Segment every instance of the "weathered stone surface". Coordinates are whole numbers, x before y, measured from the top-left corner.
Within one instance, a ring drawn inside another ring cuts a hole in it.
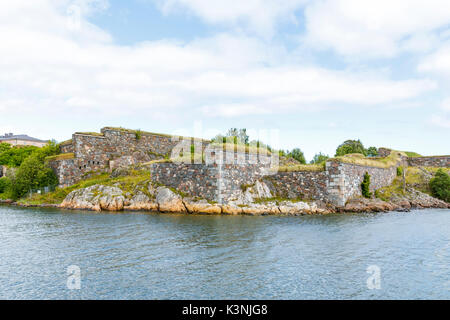
[[[126,210],[139,210],[154,211],[158,211],[159,207],[156,201],[152,200],[146,195],[142,192],[137,192],[129,201],[124,208]]]
[[[373,192],[378,189],[391,185],[396,176],[396,166],[385,168],[372,167],[355,164],[338,162],[336,161],[329,161],[327,164],[327,173],[329,177],[326,201],[342,207],[344,207],[348,199],[355,198],[362,196],[361,185],[366,171],[371,177],[370,191]]]
[[[271,192],[267,185],[265,183],[258,180],[255,183],[254,187],[251,188],[256,198],[264,199],[271,198],[272,196]]]
[[[95,185],[90,187],[76,190],[71,192],[64,200],[61,205],[62,208],[79,209],[85,209],[97,211],[105,210],[112,211],[118,211],[123,210],[124,206],[125,198],[123,195],[122,190],[118,188],[100,185]]]
[[[185,199],[184,204],[187,209],[188,213],[195,213],[216,214],[220,214],[222,213],[222,209],[220,205],[216,204],[211,204],[206,201],[207,200],[194,201],[189,199]]]
[[[242,208],[244,214],[251,215],[275,215],[280,214],[280,210],[276,204],[251,204]]]
[[[305,171],[303,172],[279,172],[274,175],[271,175],[263,179],[270,189],[271,193],[275,196],[287,199],[301,199],[322,200],[326,200],[328,195],[327,186],[328,177],[326,171],[316,172],[312,171],[312,172]]]
[[[111,171],[122,168],[127,168],[131,166],[136,164],[137,162],[136,158],[135,158],[132,156],[122,156],[122,157],[112,160],[109,162],[110,170]]]
[[[156,191],[156,200],[159,206],[159,210],[162,212],[183,213],[186,213],[186,208],[183,203],[181,196],[175,193],[169,189],[165,187],[158,187]]]
[[[349,200],[344,208],[344,212],[386,212],[395,210],[397,207],[390,203],[383,201],[379,199],[370,199],[361,198]]]
[[[253,205],[256,199],[268,199],[272,197],[269,187],[267,186],[265,182],[257,180],[253,185],[246,187],[245,192],[241,189],[234,192],[233,196],[225,199],[226,203],[236,205]]]
[[[283,202],[279,207],[280,212],[283,214],[290,215],[307,214],[311,214],[318,208],[316,207],[312,208],[308,203],[302,202]]]
[[[411,208],[450,208],[450,204],[443,201],[430,196],[415,189],[408,187],[406,190],[407,192],[403,198],[398,198],[401,202],[408,201],[410,204]]]
[[[223,214],[234,215],[239,215],[243,213],[243,211],[242,207],[240,207],[234,204],[224,204],[226,205],[222,205],[222,212]]]
[[[450,167],[450,156],[435,156],[431,157],[411,157],[407,159],[409,166],[420,167],[420,166],[427,167]]]
[[[141,163],[157,159],[162,159],[171,153],[172,149],[181,141],[178,139],[174,139],[170,136],[157,134],[143,133],[138,138],[135,132],[125,130],[110,128],[102,128],[101,134],[77,133],[73,134],[71,142],[64,144],[61,148],[61,153],[74,153],[75,158],[71,159],[51,161],[50,165],[57,175],[61,186],[68,186],[80,181],[85,174],[94,171],[99,171],[106,172],[119,167],[125,166],[129,164]],[[206,142],[201,141],[201,146],[203,150],[206,146]]]

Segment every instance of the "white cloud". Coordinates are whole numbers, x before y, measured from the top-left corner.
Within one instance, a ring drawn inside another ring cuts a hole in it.
[[[441,109],[446,112],[449,112],[450,114],[450,97],[446,98],[441,102]]]
[[[277,23],[282,20],[297,23],[294,12],[310,0],[248,0],[242,1],[206,0],[155,0],[164,13],[168,14],[175,11],[188,10],[208,23],[213,24],[223,24],[239,28],[244,28],[254,32],[260,35],[270,37],[273,33]]]
[[[446,0],[382,0],[372,1],[350,0],[324,0],[314,2],[305,9],[306,29],[305,41],[319,48],[332,49],[342,55],[358,55],[363,58],[374,57],[392,57],[404,50],[425,51],[432,49],[437,43],[435,35],[430,34],[440,28],[447,27],[450,22],[450,2]]]
[[[439,115],[435,114],[437,115],[432,115],[431,119],[431,123],[439,127],[446,128],[450,128],[450,117],[446,115]]]
[[[450,44],[446,43],[441,46],[440,49],[422,59],[422,60],[418,66],[418,70],[422,72],[428,72],[442,76],[446,77],[450,77]]]
[[[269,45],[265,42],[252,37],[223,34],[190,42],[162,41],[145,42],[131,46],[121,46],[113,43],[109,34],[87,22],[86,16],[90,11],[85,9],[80,16],[80,28],[71,28],[67,23],[67,9],[74,3],[67,1],[35,0],[0,3],[0,101],[0,110],[8,110],[9,117],[25,114],[49,114],[55,117],[62,115],[88,112],[90,117],[109,115],[129,115],[154,118],[161,115],[161,109],[169,118],[186,109],[190,110],[187,116],[193,116],[197,112],[204,115],[235,116],[250,114],[264,114],[346,106],[375,107],[381,104],[407,103],[434,89],[435,83],[429,79],[391,80],[385,73],[378,76],[349,70],[337,71],[292,62],[287,51],[281,46]]]

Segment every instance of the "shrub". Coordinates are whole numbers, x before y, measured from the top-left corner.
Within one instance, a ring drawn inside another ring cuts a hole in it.
[[[51,158],[59,153],[59,147],[55,141],[50,141],[47,145],[41,148],[33,147],[12,148],[2,153],[0,159],[14,166],[18,166],[18,168],[15,172],[15,174],[7,179],[3,178],[0,187],[1,193],[5,193],[13,199],[17,199],[23,196],[30,190],[58,184],[58,179],[51,169],[45,164],[47,159]]]
[[[280,150],[279,151],[279,156],[282,157],[286,157],[289,152],[290,151]]]
[[[315,155],[313,159],[310,163],[313,164],[317,164],[322,163],[329,159],[329,156],[321,153],[320,151],[320,153]]]
[[[370,184],[371,176],[370,176],[367,171],[364,176],[364,178],[362,184],[361,183],[362,195],[366,198],[370,198],[372,197],[372,193],[370,191]]]
[[[221,143],[241,144],[248,145],[249,143],[249,137],[247,134],[247,129],[244,128],[240,129],[234,128],[230,128],[227,132],[225,136],[221,134],[215,136],[212,140],[212,142]]]
[[[140,140],[142,137],[142,131],[139,129],[135,131],[135,134],[136,140]]]
[[[367,151],[360,140],[347,140],[339,146],[338,147],[336,151],[336,157],[339,156],[343,156],[347,154],[362,153],[360,154],[367,155]]]
[[[436,173],[434,178],[430,181],[430,187],[433,195],[437,198],[450,203],[450,176],[443,169],[439,169]]]
[[[367,149],[367,153],[366,155],[368,156],[375,157],[379,155],[378,153],[378,149],[375,147],[370,147]]]
[[[397,176],[403,176],[404,168],[400,166],[398,167],[397,168]]]
[[[30,156],[33,152],[37,151],[39,148],[32,146],[23,146],[19,147],[15,147],[7,149],[0,153],[0,165],[5,165],[9,167],[19,167],[26,158]]]
[[[39,154],[34,154],[26,159],[21,165],[17,171],[16,175],[12,182],[12,187],[13,197],[17,199],[25,195],[30,190],[58,184],[58,180],[51,168],[45,166]]]
[[[306,164],[306,159],[305,161],[304,153],[299,148],[295,148],[290,152],[288,156],[289,156],[294,159],[298,161],[302,164]]]
[[[11,145],[6,143],[0,143],[0,153],[4,153],[3,152],[8,150],[11,149]]]
[[[4,193],[8,190],[9,190],[11,186],[11,182],[9,178],[5,177],[1,177],[3,178],[0,178],[0,193]]]

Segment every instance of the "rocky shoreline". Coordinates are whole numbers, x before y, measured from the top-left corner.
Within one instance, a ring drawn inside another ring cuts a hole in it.
[[[8,200],[0,200],[0,204],[5,204],[23,207],[36,207],[80,210],[116,212],[123,211],[133,211],[171,213],[196,214],[227,215],[284,215],[291,216],[342,213],[354,213],[387,212],[391,211],[406,212],[415,209],[437,208],[450,209],[450,204],[437,199],[412,188],[408,189],[407,195],[395,198],[388,202],[376,198],[372,199],[359,198],[349,200],[344,207],[338,207],[319,201],[308,201],[270,200],[270,192],[261,184],[251,187],[236,200],[225,204],[221,204],[201,199],[195,199],[180,195],[175,191],[163,186],[156,187],[149,183],[146,189],[133,192],[125,192],[118,187],[112,186],[97,185],[72,191],[61,204],[44,204],[36,205],[19,203]]]

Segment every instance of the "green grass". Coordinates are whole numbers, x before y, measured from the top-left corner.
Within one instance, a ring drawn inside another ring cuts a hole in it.
[[[405,171],[406,185],[411,186],[415,189],[432,196],[429,184],[429,178],[420,168],[416,167],[409,167],[404,169]],[[377,197],[385,201],[389,201],[393,195],[404,195],[403,188],[403,177],[396,177],[392,184],[390,186],[382,188],[376,191],[376,197]],[[433,175],[439,170],[439,168],[431,167],[426,167],[422,169],[424,169]],[[446,172],[450,175],[450,168],[442,168]]]
[[[280,166],[277,171],[274,167],[273,171],[284,172],[316,172],[325,171],[325,163],[321,163],[323,164],[304,164],[296,165],[284,166]]]
[[[375,196],[380,199],[384,201],[390,201],[393,195],[404,195],[403,188],[403,181],[401,177],[396,177],[391,185],[377,190],[375,192]]]
[[[105,136],[101,133],[93,132],[77,132],[74,134],[87,135],[101,137]]]
[[[409,157],[421,157],[423,156],[415,152],[404,151],[405,154]]]
[[[56,161],[61,160],[74,159],[75,157],[74,153],[65,153],[61,154],[47,157],[44,159],[47,161]]]
[[[150,132],[139,130],[128,129],[120,127],[106,127],[103,129],[117,131],[127,133],[131,133],[136,134],[138,131],[140,135],[152,135],[166,137],[171,138],[177,136],[175,135],[174,135],[159,133]],[[203,141],[208,142],[211,140],[207,140],[199,138],[187,137],[179,136],[180,139],[192,139],[195,141]]]
[[[240,153],[259,154],[264,154],[271,155],[271,153],[267,148],[263,147],[259,147],[240,144],[226,143],[222,143],[214,142],[210,144],[210,148],[222,148],[223,151],[231,151]]]
[[[336,161],[338,162],[354,164],[366,166],[382,168],[390,168],[396,165],[400,159],[400,156],[406,156],[406,154],[402,152],[396,151],[392,151],[390,155],[384,158],[374,159],[364,157],[364,155],[360,154],[350,154],[343,156],[332,158],[327,161]]]
[[[144,166],[148,166],[152,164],[163,163],[172,163],[174,162],[170,159],[156,159],[158,160],[154,160],[144,163],[141,164],[141,166],[146,167]]]
[[[64,141],[59,144],[60,146],[64,146],[69,145],[73,143],[73,140],[71,139]]]
[[[151,151],[147,151],[147,154],[153,156],[157,157],[162,158],[168,159],[170,157],[170,153],[168,154],[163,154],[155,152],[150,150]]]
[[[24,204],[34,205],[47,204],[60,204],[70,192],[78,189],[87,188],[91,186],[99,184],[109,186],[117,186],[125,192],[133,192],[137,190],[141,191],[149,196],[147,188],[147,184],[150,180],[150,173],[145,170],[132,170],[128,176],[115,178],[110,178],[109,173],[103,173],[79,182],[69,187],[63,188],[58,188],[53,192],[40,195],[36,194],[29,198],[20,199],[18,202]]]
[[[242,191],[243,192],[245,193],[248,189],[254,186],[254,184],[242,184],[240,187]]]
[[[0,200],[8,200],[12,199],[12,195],[9,193],[0,193]]]

